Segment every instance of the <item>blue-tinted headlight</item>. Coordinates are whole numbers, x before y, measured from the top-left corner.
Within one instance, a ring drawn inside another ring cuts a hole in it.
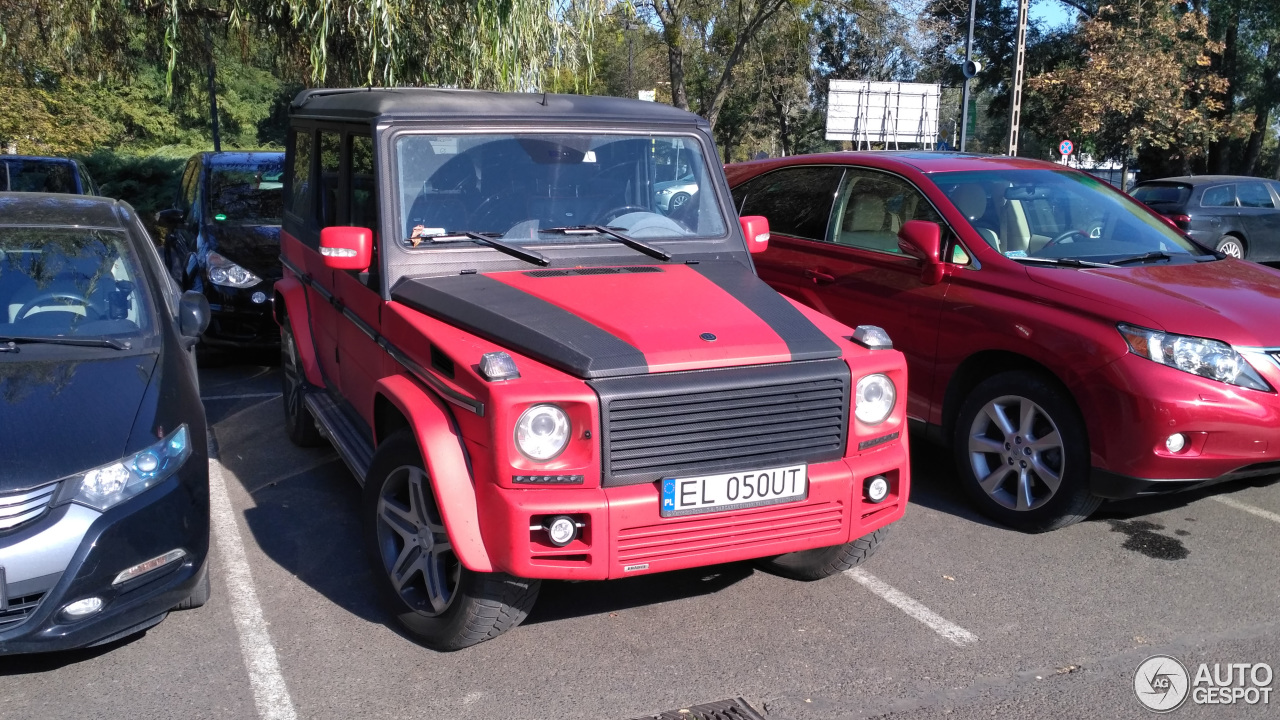
[[[142,492],[169,477],[181,467],[192,453],[188,427],[183,425],[155,444],[129,457],[90,470],[67,479],[67,485],[61,497],[98,510],[104,511]]]

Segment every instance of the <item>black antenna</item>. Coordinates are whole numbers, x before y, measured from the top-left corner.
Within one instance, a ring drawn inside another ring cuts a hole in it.
[[[547,94],[545,90],[544,90],[542,94],[542,98],[541,103],[543,106],[547,106]]]

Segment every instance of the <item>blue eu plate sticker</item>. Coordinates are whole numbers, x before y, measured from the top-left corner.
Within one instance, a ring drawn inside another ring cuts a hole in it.
[[[662,502],[662,510],[675,510],[675,490],[676,486],[675,479],[666,479],[663,481]]]

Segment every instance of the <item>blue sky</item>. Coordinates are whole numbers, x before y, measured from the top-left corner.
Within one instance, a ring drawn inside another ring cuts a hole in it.
[[[1075,10],[1056,0],[1031,0],[1029,11],[1031,19],[1041,21],[1047,28],[1051,28],[1066,24],[1074,21],[1076,14]]]

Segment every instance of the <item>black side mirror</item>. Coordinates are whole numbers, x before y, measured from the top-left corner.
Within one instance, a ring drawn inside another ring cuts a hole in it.
[[[207,299],[202,293],[195,291],[187,291],[180,298],[178,309],[178,320],[179,330],[184,339],[187,348],[193,346],[208,326],[210,321],[210,309]]]
[[[169,208],[156,213],[155,218],[157,225],[169,229],[173,229],[181,225],[185,219],[185,212],[179,208]]]

